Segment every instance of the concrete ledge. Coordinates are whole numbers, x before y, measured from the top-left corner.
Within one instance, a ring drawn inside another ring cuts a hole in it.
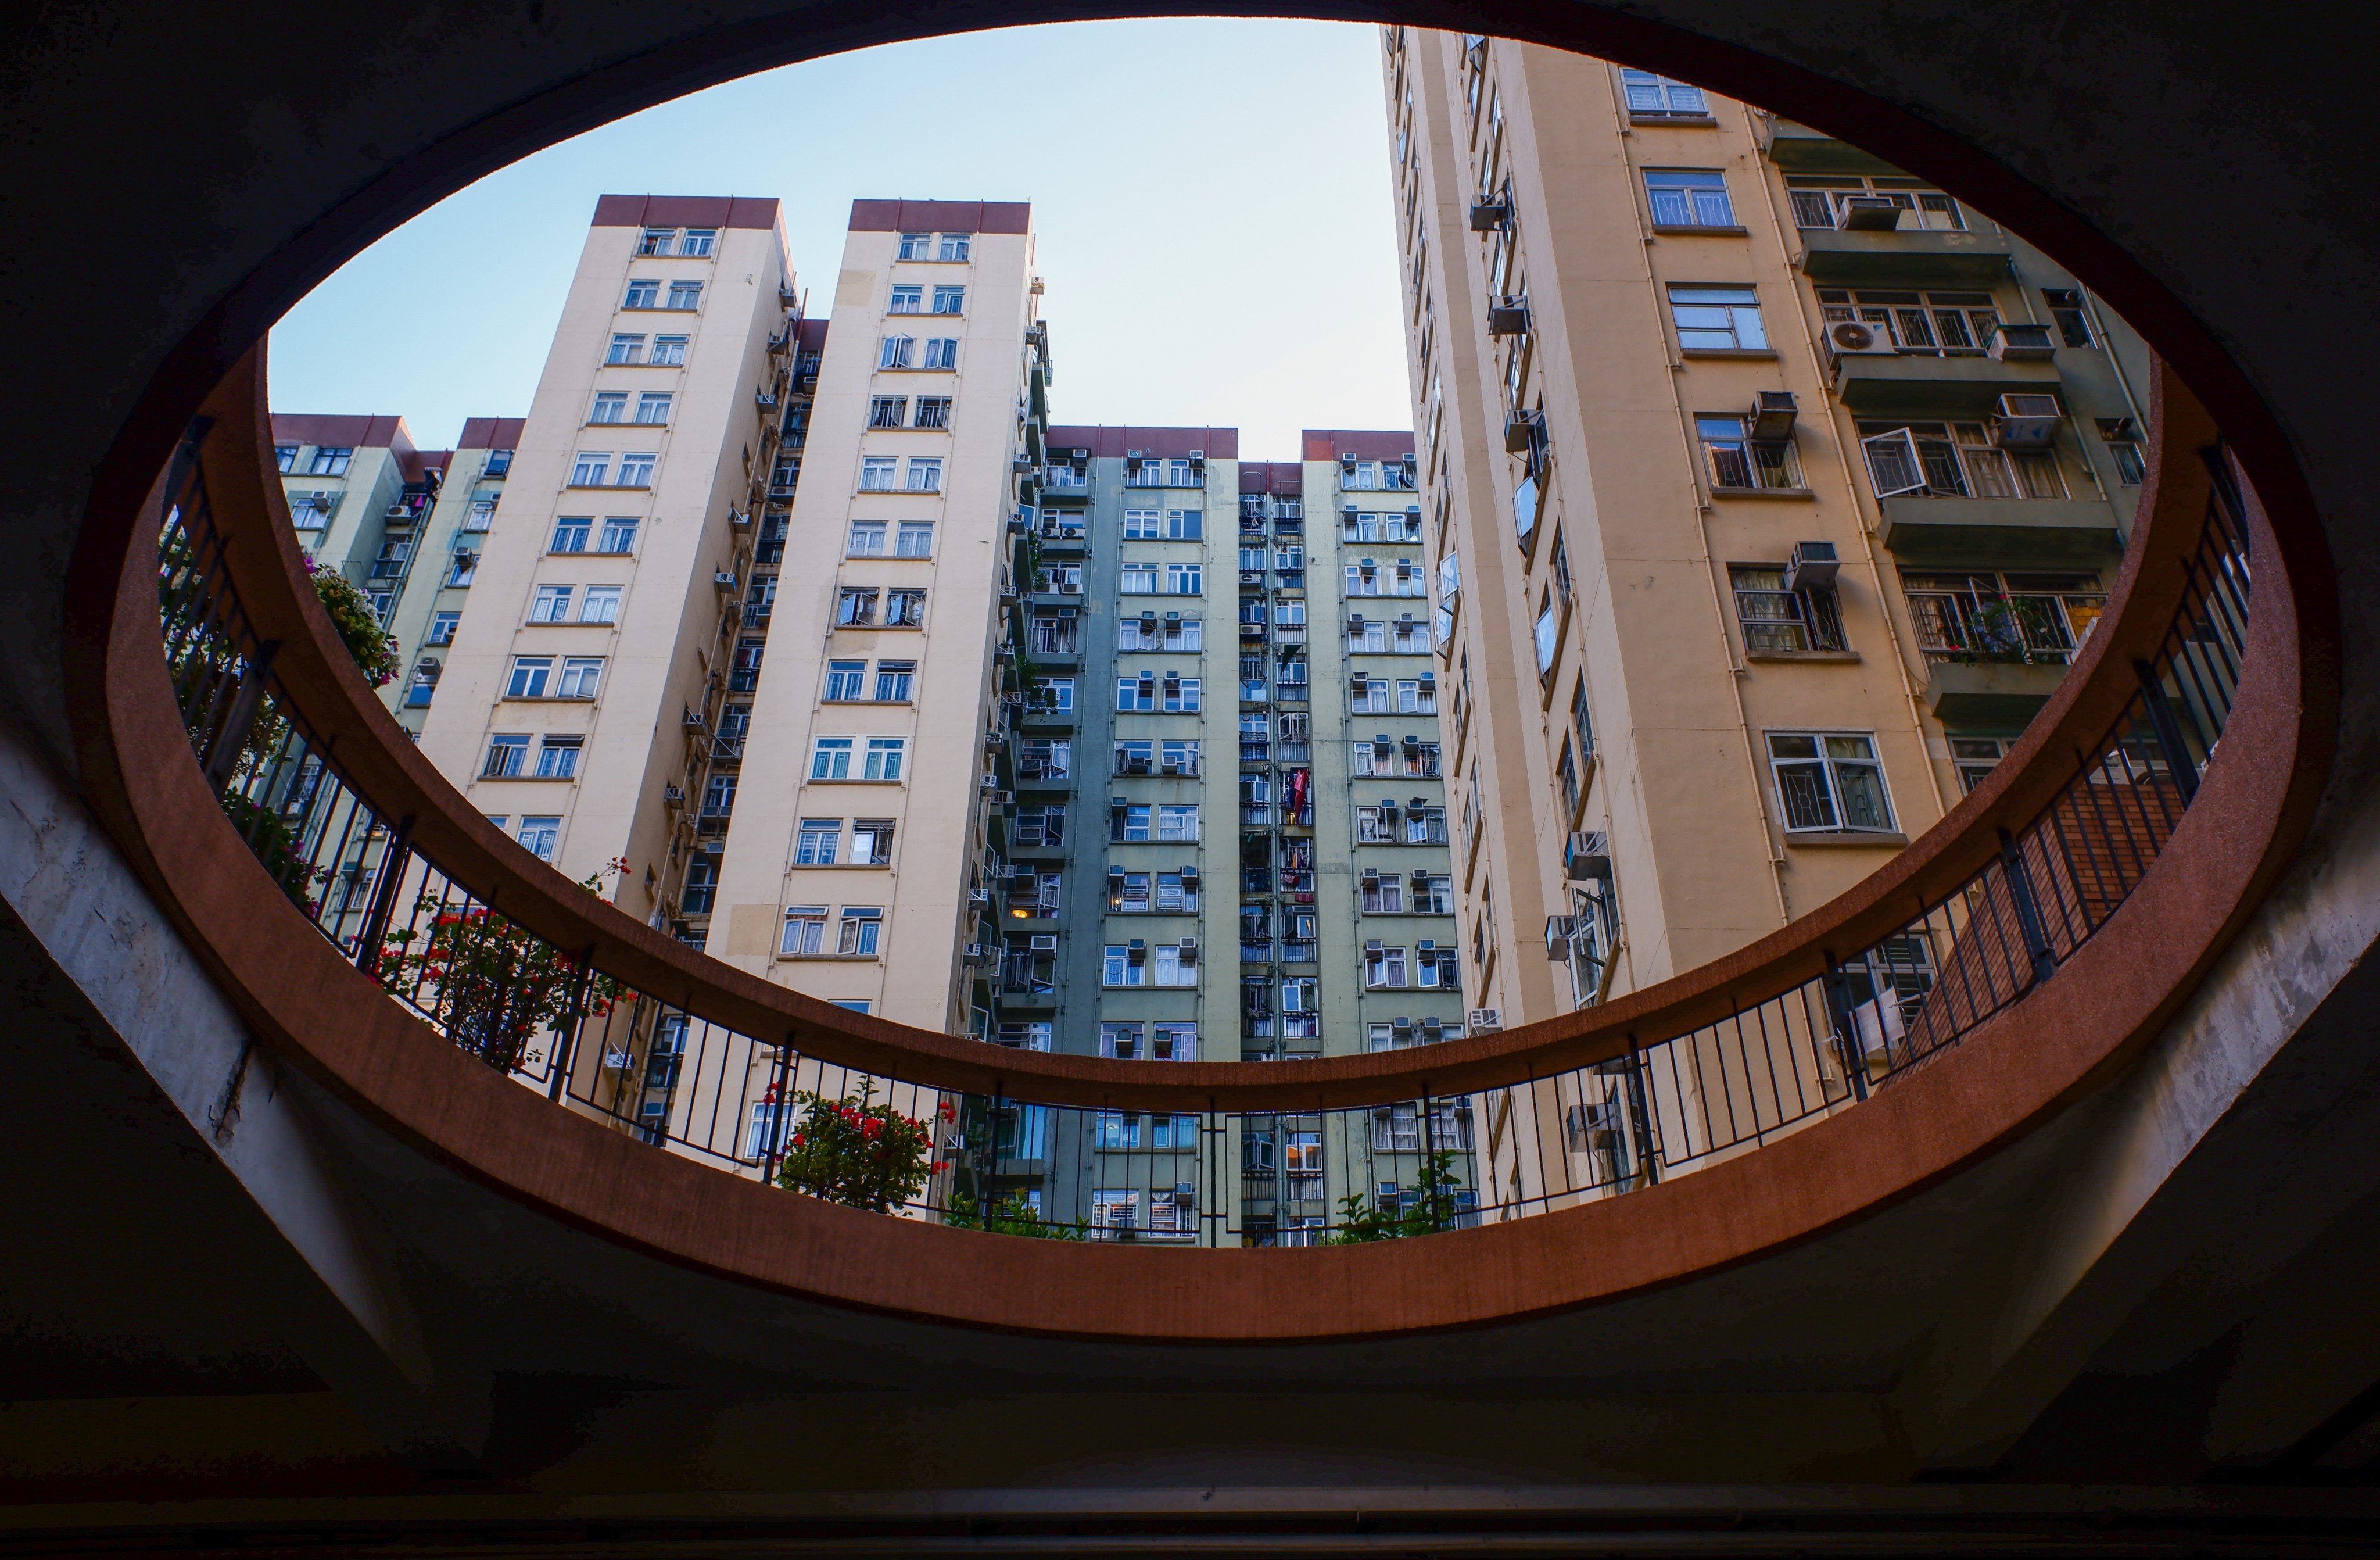
[[[1877,540],[1901,560],[1982,565],[2106,567],[2120,556],[2123,545],[2114,509],[2098,500],[1973,499],[1900,495],[1881,501]]]
[[[2018,733],[2046,703],[2068,671],[2066,666],[2039,664],[1932,663],[1925,693],[1927,709],[1947,725],[1978,731]]]

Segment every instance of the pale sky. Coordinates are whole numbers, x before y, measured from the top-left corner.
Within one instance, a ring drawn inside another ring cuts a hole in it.
[[[1411,426],[1377,28],[1318,22],[1183,19],[1103,22],[1007,30],[864,51],[752,76],[628,117],[512,165],[399,228],[334,274],[277,324],[271,342],[272,405],[288,412],[402,414],[420,446],[450,445],[466,417],[525,414],[597,196],[605,192],[771,196],[783,201],[797,279],[816,313],[827,312],[853,198],[1031,201],[1056,374],[1052,411],[1057,421],[1238,426],[1245,458],[1296,458],[1298,429]]]

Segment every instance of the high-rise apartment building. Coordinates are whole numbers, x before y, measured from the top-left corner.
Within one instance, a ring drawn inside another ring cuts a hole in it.
[[[1307,432],[1302,462],[1242,463],[1234,429],[1052,426],[1022,627],[1026,679],[1000,925],[1001,1042],[1131,1059],[1272,1059],[1403,1046],[1461,1033],[1464,1014],[1451,908],[1434,672],[1409,433]],[[999,1195],[1056,1196],[1062,1215],[1157,1238],[1194,1239],[1226,1227],[1258,1244],[1314,1239],[1339,1198],[1393,1196],[1419,1174],[1415,1122],[1390,1111],[1364,1142],[1326,1141],[1344,1122],[1295,1116],[1202,1133],[1198,1120],[1117,1113],[1089,1119],[1077,1141],[1033,1142],[1038,1152],[987,1165]],[[1467,1149],[1468,1117],[1451,1108],[1437,1133],[1441,1147]]]
[[[715,774],[701,806],[727,826],[709,949],[716,957],[827,999],[929,1030],[985,1033],[997,1020],[967,976],[991,960],[983,926],[991,881],[996,756],[1006,741],[1014,662],[1003,655],[1024,529],[1018,506],[1038,469],[1046,408],[1046,335],[1038,323],[1028,207],[1018,202],[855,201],[791,511],[787,551],[808,566],[777,576],[766,610],[776,654],[743,650],[720,725],[742,745],[741,774]]]
[[[385,512],[386,542],[370,567],[392,571],[396,580],[382,617],[398,644],[402,671],[399,682],[390,692],[399,721],[418,735],[422,728],[469,594],[487,533],[491,530],[525,420],[515,418],[468,418],[455,449],[444,454],[433,494],[417,494],[410,490]]]
[[[422,732],[421,748],[486,815],[572,878],[598,876],[621,907],[698,942],[702,929],[684,919],[683,896],[699,892],[727,809],[716,806],[719,714],[750,628],[747,603],[771,576],[753,567],[755,519],[790,478],[780,461],[785,428],[799,410],[795,300],[774,200],[608,195],[599,202],[532,406],[523,421],[466,435],[513,441],[480,465],[424,639],[446,642]],[[500,474],[506,493],[501,506],[488,481]]]
[[[2140,478],[2146,354],[2138,339],[2051,262],[1975,210],[1852,146],[1689,85],[1557,50],[1464,35],[1390,29],[1384,60],[1438,652],[1452,690],[1447,765],[1456,814],[1455,899],[1475,1003],[1511,1024],[1568,1011],[1707,962],[1815,908],[1864,876],[1938,817],[1995,762],[2055,685],[2113,583]],[[1912,945],[1897,971],[1848,971],[1854,993],[1922,991],[1941,951]]]

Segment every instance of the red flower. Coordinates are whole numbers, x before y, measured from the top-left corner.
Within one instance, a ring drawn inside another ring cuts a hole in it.
[[[935,1174],[941,1174],[949,1168],[947,1162],[936,1161],[930,1164],[930,1171]]]
[[[955,1121],[955,1108],[953,1103],[944,1100],[940,1106],[940,1115],[945,1122]]]

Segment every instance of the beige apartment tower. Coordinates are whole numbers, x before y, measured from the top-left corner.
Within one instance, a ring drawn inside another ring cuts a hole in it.
[[[2042,703],[2095,616],[2119,564],[2137,490],[2146,353],[2075,281],[1987,217],[1857,149],[1689,85],[1552,49],[1447,33],[1389,30],[1384,64],[1438,648],[1451,691],[1447,737],[1456,895],[1471,1000],[1508,1026],[1566,1012],[1704,964],[1811,910],[1866,875],[1956,803]]]
[[[1014,576],[1020,491],[1039,469],[1046,336],[1039,323],[1028,206],[1019,203],[861,200],[854,204],[786,540],[787,565],[770,607],[771,652],[722,717],[744,735],[740,777],[714,800],[732,808],[709,948],[716,957],[834,1002],[930,1030],[969,1033],[982,1027],[968,1002],[970,961],[990,962],[974,932],[976,907],[987,902],[993,758],[1009,726],[1001,646],[1021,583]]]
[[[608,195],[599,202],[528,415],[516,428],[500,506],[492,494],[453,551],[425,640],[447,638],[420,737],[424,752],[514,838],[574,879],[598,878],[624,909],[664,926],[674,923],[712,761],[707,735],[725,689],[753,549],[753,521],[772,485],[793,382],[794,296],[774,200]]]

